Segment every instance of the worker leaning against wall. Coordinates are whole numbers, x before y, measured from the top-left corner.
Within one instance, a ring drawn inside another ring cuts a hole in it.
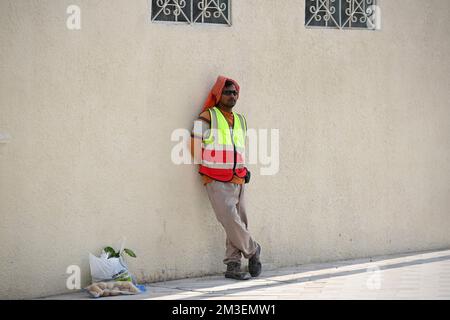
[[[195,122],[191,135],[191,153],[197,163],[200,163],[199,172],[217,219],[222,225],[226,233],[226,246],[224,262],[227,266],[225,277],[240,280],[246,280],[260,275],[262,267],[260,259],[261,247],[252,237],[249,232],[244,198],[245,190],[245,185],[250,179],[250,173],[245,166],[245,141],[247,126],[245,116],[232,111],[238,99],[240,88],[236,81],[225,77],[219,76],[209,95],[199,116]],[[241,269],[241,261],[242,255],[249,260],[248,265],[249,274]]]

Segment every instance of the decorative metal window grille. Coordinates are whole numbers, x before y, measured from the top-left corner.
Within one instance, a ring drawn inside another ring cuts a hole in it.
[[[152,0],[151,9],[151,21],[159,21],[187,23],[189,24],[196,23],[225,24],[231,26],[231,0]]]
[[[377,0],[305,0],[306,5],[305,12],[305,26],[310,27],[320,27],[344,29],[368,29],[375,30],[377,26],[378,11]]]

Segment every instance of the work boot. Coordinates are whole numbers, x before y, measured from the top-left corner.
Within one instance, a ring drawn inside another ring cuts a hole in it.
[[[241,264],[237,262],[231,262],[227,264],[227,269],[225,273],[225,277],[228,278],[239,280],[247,280],[251,278],[249,274],[246,272],[241,271]]]
[[[256,277],[260,275],[262,269],[262,265],[260,260],[261,248],[261,247],[258,243],[257,245],[257,249],[255,254],[251,257],[250,257],[248,265],[249,272],[252,277]]]

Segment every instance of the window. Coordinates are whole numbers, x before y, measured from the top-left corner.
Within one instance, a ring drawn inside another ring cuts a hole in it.
[[[180,23],[221,24],[231,26],[231,0],[152,0],[151,12],[151,21],[160,21]]]
[[[379,28],[379,8],[377,5],[377,0],[305,0],[305,26],[310,27],[319,27],[345,29],[367,29],[374,30]]]

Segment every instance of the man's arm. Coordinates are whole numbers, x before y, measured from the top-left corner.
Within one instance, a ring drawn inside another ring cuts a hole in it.
[[[191,134],[190,145],[190,150],[193,161],[194,159],[194,164],[200,164],[201,162],[201,157],[202,143],[202,139],[198,137],[196,137]]]
[[[201,164],[201,158],[202,142],[206,132],[210,129],[210,116],[209,111],[204,111],[194,123],[193,129],[191,133],[190,145],[190,149],[191,155],[195,162],[195,164]]]

